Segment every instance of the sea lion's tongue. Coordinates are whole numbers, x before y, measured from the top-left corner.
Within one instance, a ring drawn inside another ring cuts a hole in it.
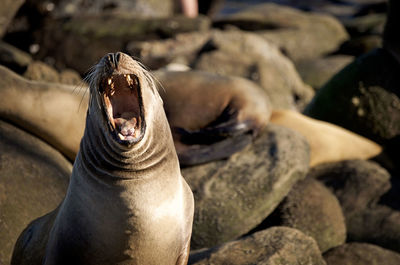
[[[134,140],[134,138],[138,137],[140,132],[140,109],[138,95],[138,85],[136,79],[130,75],[116,75],[107,79],[107,85],[105,91],[105,102],[108,103],[107,110],[112,123],[117,131],[120,140]]]

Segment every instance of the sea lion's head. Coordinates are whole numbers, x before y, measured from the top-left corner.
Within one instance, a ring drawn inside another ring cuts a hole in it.
[[[102,124],[101,129],[106,130],[106,134],[114,141],[120,145],[129,147],[142,140],[145,134],[147,125],[147,120],[152,119],[154,106],[162,106],[161,98],[159,96],[152,78],[148,72],[141,64],[128,55],[120,52],[105,55],[94,68],[88,79],[90,84],[90,101],[88,115],[93,115],[97,116],[99,123]]]

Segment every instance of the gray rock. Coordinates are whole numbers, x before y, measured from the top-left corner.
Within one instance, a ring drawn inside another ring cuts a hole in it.
[[[54,10],[54,16],[59,17],[89,15],[108,13],[119,14],[124,14],[128,13],[137,17],[163,17],[172,16],[175,10],[175,4],[173,0],[101,0],[94,1],[76,0],[62,0],[57,2],[57,4]]]
[[[308,13],[285,6],[278,5],[271,3],[256,5],[232,15],[222,18],[216,22],[216,26],[222,26],[227,24],[236,26],[242,29],[255,31],[261,36],[279,46],[292,60],[297,61],[318,57],[334,51],[349,37],[344,28],[334,17],[327,15]]]
[[[26,78],[30,80],[40,81],[54,83],[60,83],[70,85],[78,85],[83,84],[82,79],[79,74],[75,71],[71,69],[65,69],[59,72],[55,69],[49,65],[43,62],[39,61],[32,61],[28,66],[26,70],[23,75]]]
[[[296,65],[296,69],[297,69],[301,77],[305,83],[311,86],[316,90],[320,88],[337,73],[348,64],[353,61],[354,57],[346,55],[332,55],[334,56],[323,57],[305,61],[298,62]]]
[[[268,125],[254,141],[252,145],[248,146],[243,150],[233,155],[228,159],[183,169],[182,173],[194,193],[195,201],[195,213],[191,247],[195,249],[205,247],[211,247],[236,238],[248,232],[269,215],[288,193],[294,184],[305,176],[308,170],[309,148],[304,138],[295,132],[285,128],[274,125]]]
[[[366,242],[378,245],[385,248],[400,252],[400,211],[396,211],[388,207],[381,205],[376,205],[368,208],[351,216],[351,219],[347,221],[348,225],[348,240],[353,241]]]
[[[400,135],[400,65],[388,52],[382,49],[377,49],[357,59],[337,74],[320,89],[307,107],[304,112],[308,116],[333,123],[366,137],[378,143],[386,145]]]
[[[43,81],[53,83],[59,82],[59,75],[57,71],[49,65],[43,62],[39,61],[35,61],[28,65],[28,66],[23,76],[28,79],[38,81]]]
[[[389,177],[389,173],[374,162],[359,160],[354,160],[320,165],[310,170],[309,175],[317,178],[322,181],[333,190],[340,202],[345,216],[347,228],[348,240],[353,241],[369,242],[380,246],[400,252],[400,212],[378,203],[381,196],[389,190],[390,186]]]
[[[151,69],[158,69],[170,63],[181,63],[187,65],[189,65],[199,51],[206,43],[210,38],[210,32],[191,32],[179,34],[171,38],[164,40],[136,41],[130,42],[127,46],[127,51],[134,56],[140,59],[145,65]]]
[[[252,264],[267,265],[286,265],[293,264],[316,265],[326,265],[321,255],[317,245],[313,239],[294,229],[283,227],[274,227],[269,229],[255,233],[239,240],[230,242],[211,249],[199,251],[191,254],[188,264],[197,265],[229,264],[234,265]]]
[[[292,189],[286,198],[279,206],[277,210],[280,214],[280,225],[291,227],[299,230],[315,239],[321,251],[324,252],[329,249],[340,245],[344,243],[346,239],[346,226],[342,210],[338,201],[331,191],[318,181],[312,178],[307,178],[298,182]]]
[[[400,264],[400,254],[384,249],[374,245],[362,243],[348,243],[341,246],[331,250],[324,254],[324,258],[328,265],[378,265],[382,264],[387,265],[396,265]]]
[[[0,11],[0,37],[1,39],[4,35],[7,29],[8,24],[9,24],[20,7],[25,1],[26,0],[3,0],[1,4]]]
[[[370,52],[374,50],[374,49],[381,48],[382,46],[382,39],[380,35],[362,35],[364,36],[360,36],[354,37],[344,43],[341,47],[339,52],[345,54],[347,54],[355,56],[360,56]]]
[[[252,80],[259,84],[267,93],[274,108],[278,108],[297,109],[302,110],[306,104],[310,101],[313,95],[312,88],[304,84],[297,72],[292,62],[285,57],[277,48],[276,46],[254,34],[236,30],[231,30],[227,31],[214,31],[210,41],[198,60],[194,65],[195,68],[223,75],[234,75],[244,77]]]
[[[380,197],[390,189],[390,175],[386,170],[374,162],[362,160],[348,160],[340,162],[322,164],[310,169],[309,174],[308,175],[321,181],[333,191],[339,200],[346,218],[348,226],[352,216],[366,209],[370,206],[376,204]]]
[[[19,235],[26,226],[34,219],[45,214],[56,207],[64,197],[72,169],[72,165],[57,151],[35,137],[5,122],[0,121],[0,237],[0,264],[10,264],[13,247]]]
[[[126,44],[134,40],[148,40],[161,38],[170,38],[180,33],[196,31],[205,32],[210,28],[210,21],[207,17],[201,16],[192,19],[182,16],[176,16],[168,18],[138,18],[131,15],[125,16],[112,16],[104,15],[75,17],[69,20],[61,19],[47,19],[43,30],[38,41],[41,45],[37,58],[42,60],[46,57],[53,57],[56,63],[56,67],[60,69],[66,68],[71,68],[83,74],[105,54],[111,51],[122,51],[126,50]]]
[[[9,44],[0,41],[0,64],[1,64],[21,74],[25,71],[29,64],[31,63],[32,59],[30,55]]]

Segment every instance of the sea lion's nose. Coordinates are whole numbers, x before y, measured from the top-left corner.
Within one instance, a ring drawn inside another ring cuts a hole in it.
[[[109,53],[107,57],[108,57],[108,60],[111,66],[113,66],[116,70],[118,67],[118,65],[121,57],[121,53],[119,52],[115,53]]]

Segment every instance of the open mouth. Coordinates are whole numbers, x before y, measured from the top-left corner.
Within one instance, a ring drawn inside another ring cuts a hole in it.
[[[143,107],[139,81],[137,77],[133,74],[116,74],[102,80],[100,86],[105,112],[108,119],[111,132],[119,143],[126,144],[130,144],[139,141],[142,135],[142,131],[144,130]]]

